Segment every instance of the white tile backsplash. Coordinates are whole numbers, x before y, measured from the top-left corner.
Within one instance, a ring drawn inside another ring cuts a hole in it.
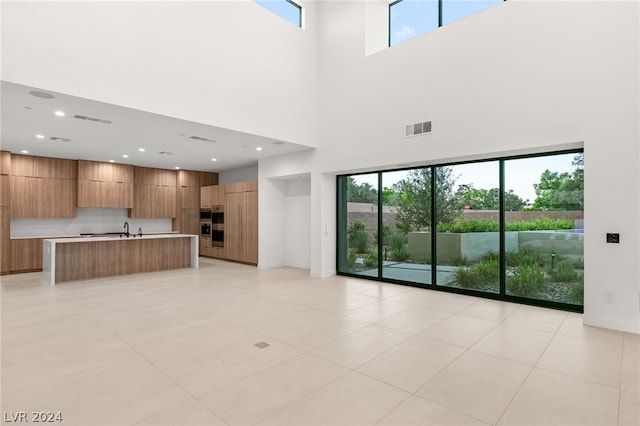
[[[172,232],[172,218],[149,219],[131,218],[127,217],[127,209],[77,208],[77,218],[67,219],[10,219],[10,238],[33,237],[50,237],[77,236],[82,233],[95,233],[118,232],[123,230],[125,220],[129,223],[130,232],[135,233],[141,227],[143,233],[160,232]]]

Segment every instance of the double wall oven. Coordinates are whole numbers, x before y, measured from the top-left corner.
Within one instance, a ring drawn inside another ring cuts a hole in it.
[[[200,212],[201,238],[203,243],[208,246],[215,247],[224,247],[224,206],[210,206],[212,207],[202,208]]]

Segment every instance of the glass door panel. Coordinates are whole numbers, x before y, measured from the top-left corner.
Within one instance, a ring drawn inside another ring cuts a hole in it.
[[[422,284],[431,284],[431,242],[430,238],[431,218],[431,168],[426,168],[388,172],[382,173],[382,209],[383,215],[382,238],[382,274],[384,278]]]
[[[437,227],[436,242],[437,276],[436,285],[453,287],[484,292],[500,293],[500,229],[499,225],[500,207],[499,161],[472,163],[434,168],[436,172],[436,219]]]
[[[341,250],[339,255],[345,257],[340,264],[344,272],[370,277],[378,278],[378,250],[377,246],[378,230],[378,173],[344,176],[344,184],[346,211],[346,221],[344,221],[344,234],[346,238],[346,250]]]
[[[584,259],[583,247],[584,225],[583,199],[584,179],[583,153],[572,153],[505,161],[505,198],[510,199],[516,193],[525,199],[526,205],[521,211],[506,209],[505,216],[507,240],[515,240],[515,246],[507,246],[506,259],[506,295],[579,305],[583,305],[583,281]]]

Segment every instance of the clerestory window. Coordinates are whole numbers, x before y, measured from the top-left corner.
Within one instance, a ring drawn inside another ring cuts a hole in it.
[[[279,16],[290,22],[298,27],[302,27],[302,7],[290,0],[254,0],[254,2],[267,9]]]
[[[483,10],[507,0],[397,0],[389,5],[389,47],[399,43]]]

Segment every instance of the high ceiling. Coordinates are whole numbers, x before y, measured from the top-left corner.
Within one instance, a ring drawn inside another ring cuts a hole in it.
[[[28,151],[28,155],[122,163],[142,166],[220,172],[257,165],[259,159],[310,149],[306,146],[184,120],[54,92],[46,89],[30,87],[2,81],[1,86],[1,149],[17,154]],[[63,112],[64,116],[55,115],[57,111]]]

